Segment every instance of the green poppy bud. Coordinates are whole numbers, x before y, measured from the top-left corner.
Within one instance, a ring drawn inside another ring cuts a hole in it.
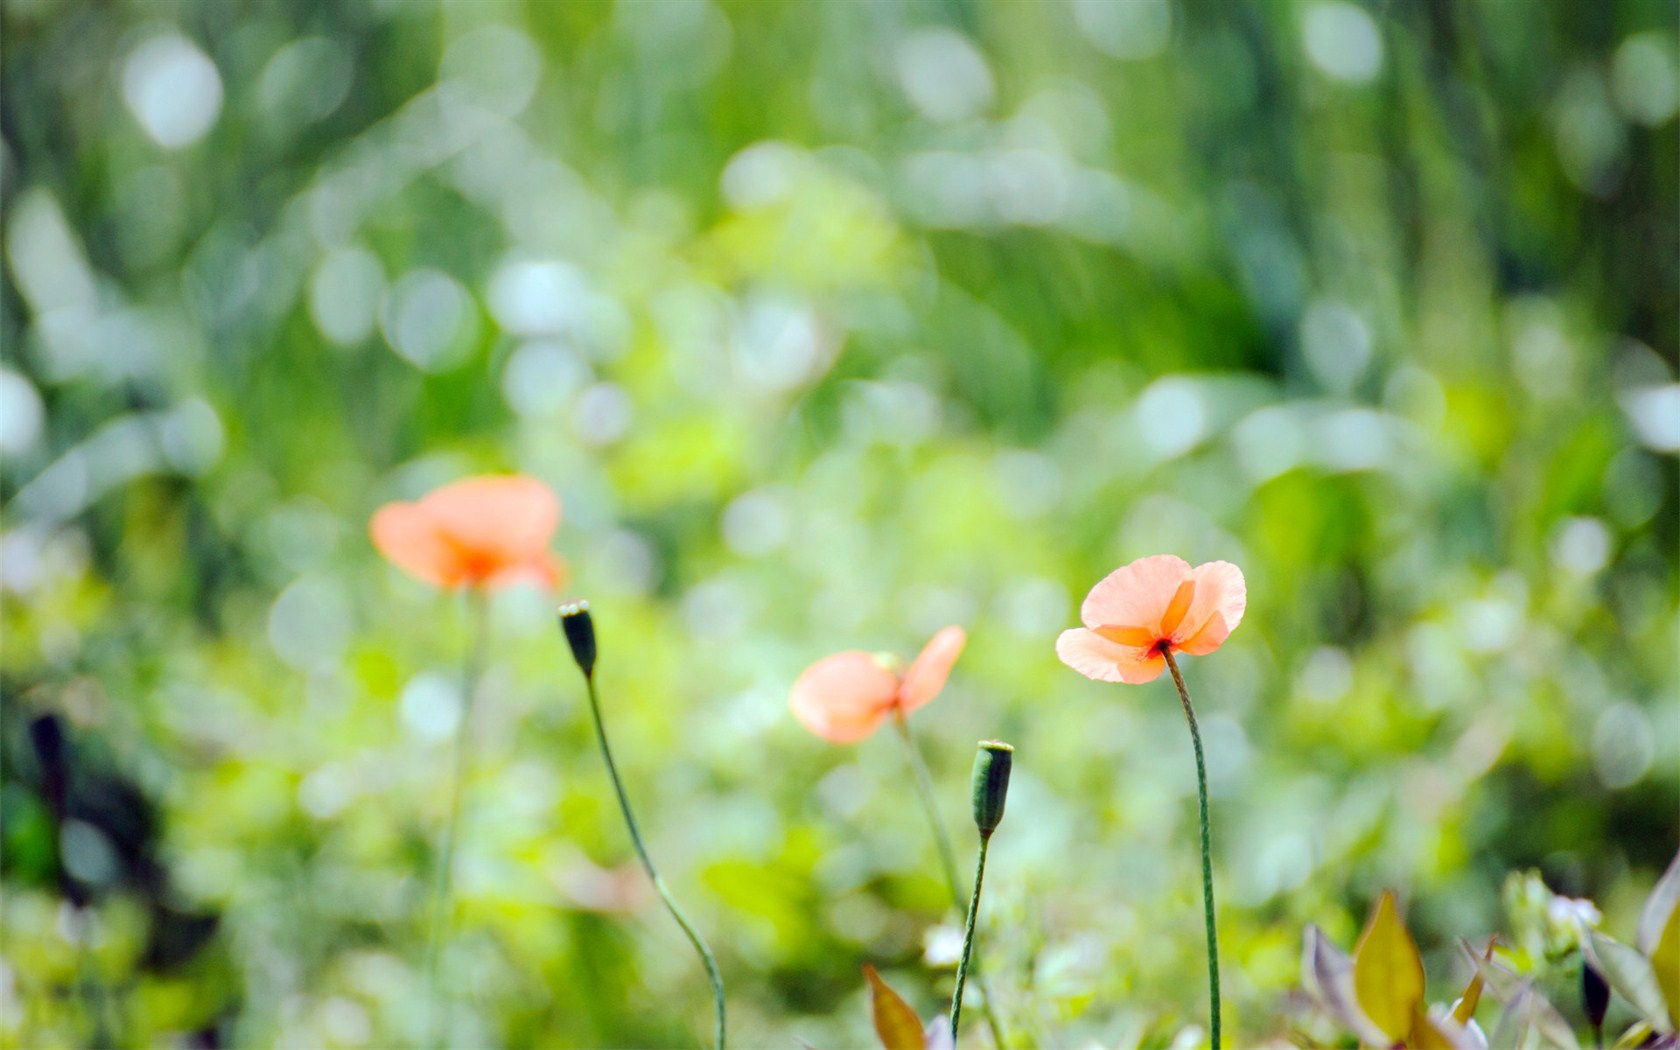
[[[592,677],[597,657],[597,647],[592,619],[587,601],[579,601],[560,606],[558,612],[561,626],[575,661],[587,678]]]
[[[974,819],[982,837],[989,837],[1000,823],[1004,813],[1013,756],[1013,746],[1000,741],[990,740],[980,742],[972,773],[972,798]]]

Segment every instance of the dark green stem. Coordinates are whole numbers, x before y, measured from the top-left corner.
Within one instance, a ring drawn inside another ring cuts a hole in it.
[[[931,779],[916,745],[903,712],[895,709],[894,723],[905,748],[922,805],[928,817],[952,900],[952,906],[960,915],[964,907],[965,894],[958,870],[954,848],[939,812]],[[1002,1027],[994,1011],[993,998],[975,959],[969,966],[974,972],[974,980],[982,995],[981,1009],[996,1047],[1005,1047]]]
[[[972,894],[966,915],[963,951],[957,974],[956,983],[950,1010],[950,1028],[953,1047],[956,1043],[965,983],[972,955],[976,921],[979,908],[986,859],[990,834],[981,834]]]
[[[1170,648],[1162,645],[1161,650],[1181,699],[1192,739],[1197,766],[1203,888],[1209,978],[1211,1045],[1216,1050],[1221,1047],[1221,1019],[1217,937],[1212,877],[1206,766],[1198,727],[1189,693]]]
[[[600,709],[593,674],[585,673],[587,691],[599,746],[610,778],[615,789],[622,813],[637,854],[649,878],[671,915],[683,930],[702,960],[712,987],[716,1020],[715,1043],[717,1050],[724,1050],[726,1043],[726,1013],[724,989],[720,971],[714,958],[704,941],[675,900],[655,868],[641,836],[609,746]]]
[[[469,596],[472,638],[463,666],[459,720],[455,728],[451,800],[441,839],[434,885],[434,910],[426,970],[427,1002],[431,1012],[429,1045],[446,1045],[451,995],[439,995],[437,983],[442,946],[452,935],[454,910],[452,906],[452,872],[458,837],[464,785],[468,769],[468,725],[487,650],[489,602],[482,590],[473,590]]]

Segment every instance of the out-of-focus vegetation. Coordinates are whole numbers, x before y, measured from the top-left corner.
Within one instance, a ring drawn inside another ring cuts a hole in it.
[[[466,610],[378,559],[364,531],[374,507],[469,473],[515,469],[549,482],[566,504],[557,546],[596,611],[605,712],[652,852],[720,956],[739,1045],[859,1045],[871,1038],[865,960],[928,1017],[951,988],[954,919],[902,756],[887,733],[850,748],[810,737],[786,713],[787,686],[808,662],[842,647],[910,651],[948,622],[972,635],[945,693],[913,720],[954,827],[964,828],[973,741],[999,735],[1018,747],[1009,819],[992,844],[979,944],[1001,1015],[1021,1045],[1167,1045],[1205,1021],[1193,763],[1170,685],[1102,686],[1066,670],[1051,649],[1089,585],[1121,562],[1160,551],[1242,565],[1250,611],[1218,655],[1186,661],[1210,761],[1228,1031],[1241,1044],[1285,1032],[1307,923],[1349,946],[1381,886],[1399,887],[1434,989],[1465,985],[1456,940],[1514,928],[1499,896],[1509,870],[1535,868],[1555,892],[1593,898],[1621,941],[1680,837],[1680,546],[1676,8],[1669,2],[944,3],[6,2],[0,9],[5,257],[0,385],[0,681],[5,695],[0,1037],[11,1043],[393,1046],[422,1040],[428,869],[445,808]],[[639,878],[546,594],[499,592],[490,663],[475,709],[458,874],[459,932],[442,960],[458,1045],[698,1045],[710,1032],[706,979]],[[43,713],[62,719],[71,772],[60,822],[28,726]]]

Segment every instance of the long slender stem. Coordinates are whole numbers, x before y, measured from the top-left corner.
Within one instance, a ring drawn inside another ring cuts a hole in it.
[[[1192,739],[1197,766],[1202,870],[1210,1000],[1210,1022],[1212,1046],[1216,1050],[1221,1046],[1221,1018],[1217,936],[1212,878],[1206,766],[1198,727],[1189,693],[1170,648],[1162,646],[1161,650],[1180,696]]]
[[[894,725],[906,751],[921,802],[930,824],[952,900],[952,906],[960,915],[964,907],[965,894],[958,870],[955,852],[939,811],[930,776],[922,759],[902,710],[895,711]],[[981,1010],[997,1048],[1005,1047],[1002,1027],[995,1013],[992,994],[979,968],[977,957],[968,966],[982,995]]]
[[[970,966],[975,931],[976,919],[978,913],[986,858],[990,838],[990,834],[981,834],[972,894],[966,914],[963,952],[957,973],[956,983],[950,1010],[950,1028],[953,1047],[956,1043],[965,982]]]
[[[593,674],[585,673],[587,690],[599,745],[610,778],[615,789],[622,813],[637,854],[649,878],[671,915],[683,930],[702,960],[712,987],[716,1020],[715,1043],[717,1050],[726,1050],[726,1008],[723,982],[715,959],[703,939],[677,903],[657,871],[645,846],[610,749],[602,718]]]
[[[453,932],[452,872],[457,845],[464,784],[468,769],[468,726],[484,663],[488,640],[488,599],[480,589],[469,594],[472,638],[463,664],[460,711],[454,737],[452,786],[450,804],[442,834],[434,880],[434,909],[426,970],[430,1035],[429,1044],[442,1046],[447,1042],[451,996],[439,996],[437,986],[439,965],[443,946]]]

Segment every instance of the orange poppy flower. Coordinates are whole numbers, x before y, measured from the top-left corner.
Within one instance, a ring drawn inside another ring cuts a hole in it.
[[[793,684],[789,703],[796,718],[813,733],[834,743],[851,743],[869,736],[887,719],[900,712],[906,715],[932,700],[943,689],[951,669],[966,644],[966,632],[959,626],[948,626],[935,634],[901,677],[881,656],[854,649],[829,656],[810,666]]]
[[[536,580],[556,589],[564,579],[564,563],[547,549],[561,519],[560,501],[547,486],[532,478],[520,476],[481,476],[468,478],[440,487],[414,502],[391,502],[379,508],[369,524],[373,544],[388,560],[412,576],[441,587],[495,587],[523,580]]]
[[[1057,655],[1063,662],[1091,679],[1137,684],[1155,680],[1165,669],[1165,650],[1203,656],[1216,650],[1242,620],[1246,604],[1246,585],[1241,571],[1229,562],[1217,561],[1194,567],[1174,555],[1158,555],[1140,559],[1114,571],[1092,589],[1080,607],[1085,628],[1065,630],[1057,639]]]

